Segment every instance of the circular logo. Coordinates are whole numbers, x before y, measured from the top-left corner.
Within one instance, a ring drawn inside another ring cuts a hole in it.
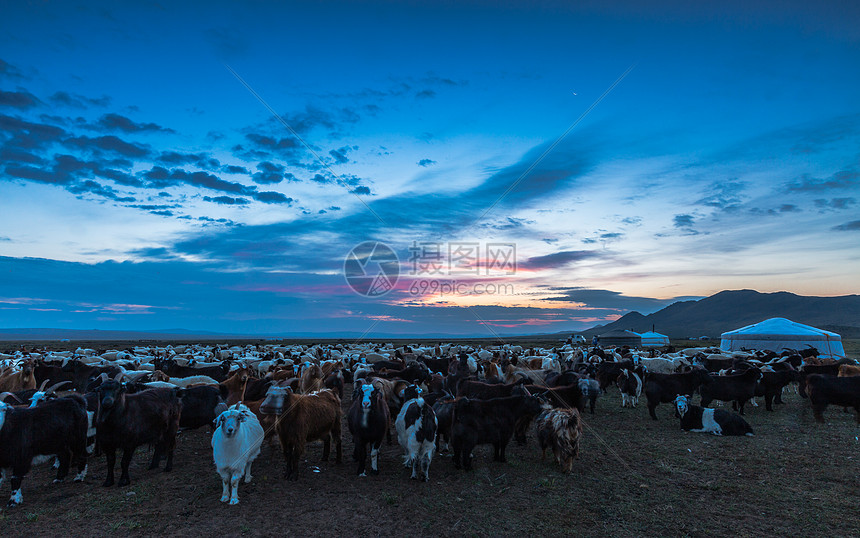
[[[396,253],[386,244],[375,241],[366,241],[352,248],[344,260],[344,276],[350,287],[357,293],[364,296],[373,297],[382,296],[393,289],[399,277],[400,263]]]

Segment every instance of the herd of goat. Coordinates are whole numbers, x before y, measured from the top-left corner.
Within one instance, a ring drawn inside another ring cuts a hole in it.
[[[252,480],[251,466],[266,438],[278,439],[286,464],[285,478],[296,480],[307,443],[322,440],[324,462],[334,446],[336,463],[342,459],[342,424],[345,420],[353,441],[357,475],[366,476],[369,447],[370,473],[378,474],[382,442],[392,443],[392,426],[414,479],[428,480],[433,453],[451,451],[455,468],[472,469],[472,450],[479,445],[492,445],[494,461],[506,462],[506,448],[512,438],[522,444],[532,423],[543,455],[549,448],[564,472],[571,472],[583,427],[581,412],[594,412],[597,397],[615,385],[621,393],[621,406],[635,408],[644,392],[650,417],[656,420],[659,403],[672,403],[682,429],[725,435],[752,435],[752,429],[742,416],[746,405],[763,396],[768,412],[780,403],[784,387],[797,383],[799,395],[810,400],[817,421],[829,404],[854,409],[860,424],[860,369],[854,360],[820,360],[816,349],[725,353],[707,348],[649,350],[587,348],[570,345],[549,349],[505,345],[486,348],[452,345],[402,346],[358,344],[139,347],[123,351],[53,351],[20,349],[13,354],[0,354],[0,470],[11,485],[10,506],[22,503],[21,483],[33,464],[53,460],[57,469],[55,482],[63,481],[74,464],[79,482],[86,476],[88,458],[104,455],[108,464],[104,487],[115,484],[116,451],[121,450],[119,486],[130,484],[129,466],[136,447],[153,446],[150,468],[171,469],[178,430],[211,426],[214,463],[223,485],[222,502],[238,503],[238,485]],[[738,413],[706,407],[713,401],[731,402]],[[347,383],[352,387],[351,405],[344,414],[342,401]],[[693,394],[701,395],[701,406],[692,405]]]

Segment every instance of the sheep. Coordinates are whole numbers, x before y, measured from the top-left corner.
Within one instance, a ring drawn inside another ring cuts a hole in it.
[[[213,450],[213,457],[217,472],[222,480],[222,495],[220,501],[234,505],[239,503],[238,492],[239,482],[243,475],[245,483],[250,483],[252,479],[251,468],[253,462],[259,454],[264,435],[264,431],[257,418],[248,407],[239,402],[227,410],[221,413],[216,420],[217,427],[212,437],[211,443]]]

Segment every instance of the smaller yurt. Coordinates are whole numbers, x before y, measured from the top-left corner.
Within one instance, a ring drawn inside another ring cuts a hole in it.
[[[599,343],[601,347],[614,347],[627,346],[631,348],[641,347],[642,340],[639,334],[632,331],[617,329],[598,335]]]
[[[642,347],[660,347],[669,345],[670,341],[668,336],[656,332],[652,330],[644,333],[640,334]]]
[[[810,346],[817,348],[822,358],[844,358],[845,354],[840,335],[835,333],[799,323],[783,318],[772,318],[761,322],[728,332],[722,334],[720,348],[724,351],[735,351],[743,349],[752,350],[769,350],[779,353],[784,349],[802,350]]]

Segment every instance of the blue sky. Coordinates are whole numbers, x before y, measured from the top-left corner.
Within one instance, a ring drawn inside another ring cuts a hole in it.
[[[683,2],[634,3],[498,2],[145,3],[37,2],[5,8],[0,25],[0,307],[0,326],[123,329],[181,328],[235,333],[506,334],[576,330],[614,319],[630,310],[650,313],[672,302],[740,288],[829,296],[856,293],[860,215],[860,8],[852,2],[809,3],[727,2],[709,8]],[[390,244],[402,262],[396,288],[380,298],[354,294],[343,277],[344,256],[364,240]],[[411,245],[478,244],[477,274],[410,274]],[[514,275],[489,272],[487,244],[516,245]]]

